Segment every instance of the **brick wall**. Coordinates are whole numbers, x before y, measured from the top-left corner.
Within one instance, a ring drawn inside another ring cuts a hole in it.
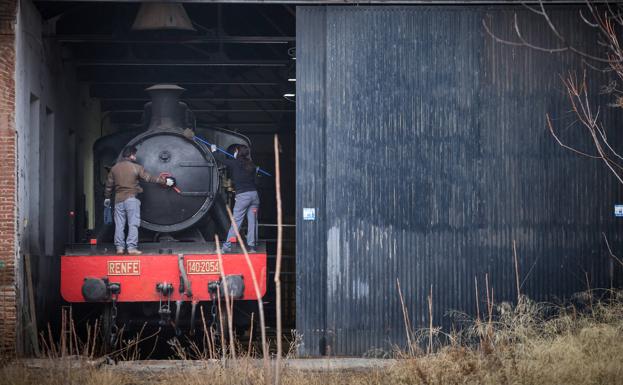
[[[16,344],[16,276],[15,272],[16,196],[16,142],[15,119],[15,27],[17,4],[17,0],[0,0],[0,355],[14,355]]]

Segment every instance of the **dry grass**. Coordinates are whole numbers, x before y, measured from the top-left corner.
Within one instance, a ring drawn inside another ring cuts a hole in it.
[[[449,344],[440,348],[433,354],[424,354],[421,349],[396,353],[401,359],[392,367],[361,372],[305,372],[287,369],[282,372],[281,384],[325,385],[331,384],[495,384],[622,384],[623,373],[623,293],[610,293],[608,300],[600,301],[586,298],[584,311],[579,313],[574,306],[558,307],[530,301],[522,297],[519,305],[513,308],[507,304],[498,305],[490,322],[470,321],[461,332],[450,335]],[[265,372],[254,360],[238,359],[233,366],[231,360],[224,365],[207,369],[175,370],[157,374],[121,371],[112,366],[72,368],[62,360],[52,369],[29,369],[17,362],[6,364],[0,371],[0,384],[22,385],[63,384],[107,385],[124,384],[185,384],[190,385],[265,384]],[[419,334],[427,337],[428,331]]]

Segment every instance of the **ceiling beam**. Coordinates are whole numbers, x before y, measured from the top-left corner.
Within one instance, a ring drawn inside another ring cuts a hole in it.
[[[213,87],[200,87],[192,88],[188,87],[181,95],[181,100],[200,101],[272,101],[283,100],[283,91],[270,89],[269,92],[254,92],[252,93],[239,91],[239,88],[229,89],[216,89]],[[108,100],[143,101],[149,101],[150,97],[143,87],[139,87],[109,86],[105,87],[93,85],[89,87],[89,93],[90,97]]]
[[[237,126],[241,127],[250,126],[255,126],[268,127],[277,126],[277,124],[276,123],[264,122],[237,122],[239,123],[233,122],[223,122],[217,121],[213,122],[203,121],[201,122],[212,125],[222,125]]]
[[[204,115],[203,117],[197,117],[197,126],[200,128],[223,128],[243,132],[255,133],[257,131],[263,131],[272,130],[272,132],[282,131],[287,128],[287,132],[291,132],[294,130],[294,126],[284,125],[279,122],[256,121],[234,122],[216,119],[205,119],[209,116]],[[117,124],[129,125],[139,127],[140,117],[130,114],[113,114],[111,121]]]
[[[284,98],[279,99],[261,100],[246,99],[244,100],[200,100],[190,100],[182,98],[181,101],[187,104],[190,110],[211,108],[244,109],[274,109],[289,108],[289,102]],[[147,99],[139,100],[107,99],[98,99],[100,102],[101,109],[105,110],[116,109],[144,109],[145,105],[151,100]]]
[[[216,37],[208,36],[203,36],[181,37],[161,39],[151,38],[142,38],[129,36],[123,37],[119,37],[111,35],[94,35],[64,34],[62,35],[48,35],[44,37],[62,43],[110,43],[133,44],[208,44],[212,43],[217,44],[288,44],[296,40],[295,36],[220,36]]]
[[[260,97],[245,98],[219,97],[187,97],[181,96],[180,99],[182,101],[195,101],[218,102],[282,102],[287,101],[282,97],[278,98]],[[111,101],[150,101],[151,99],[148,95],[143,98],[115,97],[99,97],[100,100]]]
[[[209,82],[198,80],[185,80],[177,81],[173,80],[165,83],[173,83],[179,85],[195,85],[218,86],[246,86],[250,85],[257,86],[275,86],[284,83],[284,81],[278,82],[241,81],[217,81]],[[139,85],[147,87],[159,82],[155,81],[145,81],[127,80],[123,81],[117,80],[108,80],[103,79],[99,80],[87,81],[89,84],[98,86],[103,85]]]
[[[70,60],[78,67],[133,67],[284,67],[291,63],[287,60],[206,60],[143,60],[139,59],[133,60],[108,60],[86,59]]]
[[[241,123],[223,122],[217,121],[213,122],[209,121],[205,121],[198,119],[196,124],[200,127],[204,127],[208,128],[212,127],[233,130],[245,134],[268,134],[272,135],[275,133],[290,133],[294,132],[294,128],[281,125],[277,123],[264,123],[260,122],[256,123]]]
[[[208,113],[215,114],[217,113],[224,114],[237,113],[235,114],[248,113],[263,113],[267,112],[282,113],[293,113],[297,111],[294,109],[193,109],[192,112],[196,114],[203,114]],[[143,109],[113,109],[109,112],[116,113],[126,113],[130,114],[135,113],[137,114],[145,112]]]
[[[109,67],[86,66],[77,68],[78,80],[103,84],[115,84],[121,82],[128,84],[146,83],[150,84],[163,83],[181,83],[201,85],[205,83],[243,83],[247,82],[256,83],[286,83],[288,74],[280,68],[250,67],[187,67],[182,71],[175,67],[151,67],[143,68],[136,66],[120,66],[111,71]],[[248,72],[247,76],[243,79],[242,74]]]

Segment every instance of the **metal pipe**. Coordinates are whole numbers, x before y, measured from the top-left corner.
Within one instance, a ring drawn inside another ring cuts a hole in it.
[[[190,298],[192,295],[191,283],[189,279],[188,278],[186,270],[185,272],[184,259],[184,255],[180,253],[179,255],[178,253],[178,265],[182,279],[184,283],[185,294]]]
[[[191,306],[192,304],[191,313],[190,326],[189,335],[192,336],[194,335],[195,329],[195,321],[196,307],[198,303],[197,301],[192,301]]]
[[[179,325],[180,312],[181,308],[182,302],[181,300],[176,300],[176,308],[175,319],[174,324],[176,337],[181,335],[181,331],[178,325]]]

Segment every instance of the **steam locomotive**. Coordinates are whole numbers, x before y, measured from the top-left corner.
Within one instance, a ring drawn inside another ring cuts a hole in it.
[[[192,110],[179,99],[184,89],[176,85],[160,84],[146,89],[152,100],[145,105],[143,116],[144,128],[136,131],[122,132],[100,138],[94,145],[94,183],[96,215],[95,235],[88,244],[69,245],[61,259],[61,295],[68,303],[100,309],[104,330],[114,340],[116,331],[121,324],[129,328],[149,322],[164,326],[171,325],[178,335],[187,330],[191,335],[195,329],[197,306],[207,300],[213,304],[224,294],[225,287],[240,307],[264,296],[266,289],[266,249],[262,243],[258,243],[257,252],[248,255],[249,261],[240,251],[224,255],[221,264],[215,252],[214,234],[225,234],[230,224],[224,205],[233,198],[233,190],[225,171],[216,161],[205,141],[227,149],[239,144],[250,145],[249,138],[227,130],[197,126]],[[178,189],[164,188],[155,184],[143,184],[144,192],[138,196],[141,202],[140,255],[117,255],[112,240],[115,226],[103,223],[103,189],[108,170],[120,158],[122,149],[131,144],[137,148],[137,161],[152,175],[170,175],[176,178]],[[189,139],[183,131],[190,128],[201,140]],[[254,290],[253,274],[259,286],[259,293]]]

